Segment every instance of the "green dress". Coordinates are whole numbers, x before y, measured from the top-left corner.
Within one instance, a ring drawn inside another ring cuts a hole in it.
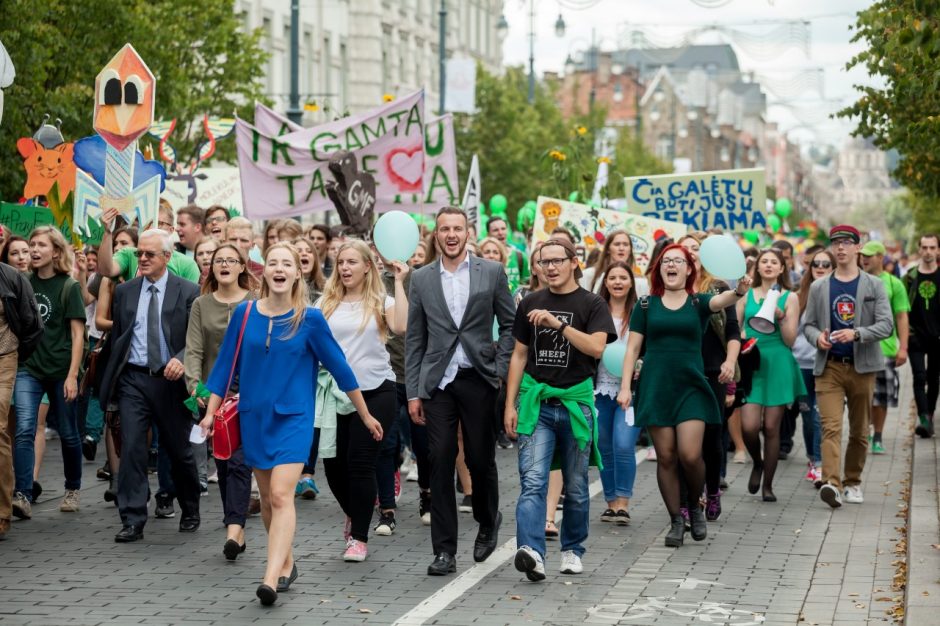
[[[754,372],[751,391],[746,399],[746,403],[754,403],[763,406],[783,406],[792,404],[797,397],[807,395],[801,372],[790,348],[784,343],[780,329],[779,322],[775,321],[773,333],[763,334],[750,328],[748,321],[757,314],[763,302],[755,299],[753,290],[749,290],[744,310],[744,326],[747,338],[757,338],[757,346],[760,352],[760,365],[758,370]],[[786,301],[791,292],[787,291],[782,294],[777,305],[780,310],[785,310]]]
[[[721,424],[721,417],[718,402],[705,376],[701,349],[703,333],[713,312],[708,308],[712,294],[698,294],[690,298],[677,310],[667,309],[660,296],[649,296],[645,309],[640,302],[634,307],[630,324],[630,331],[644,335],[645,353],[635,399],[635,425],[639,427],[653,426],[670,427],[688,420],[697,420],[712,424]]]

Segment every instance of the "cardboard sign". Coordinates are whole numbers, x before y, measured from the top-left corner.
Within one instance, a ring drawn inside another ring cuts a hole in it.
[[[347,151],[341,151],[334,154],[329,163],[329,169],[335,179],[327,182],[327,194],[334,205],[343,224],[350,227],[353,233],[362,236],[368,235],[371,228],[375,202],[376,187],[373,175],[359,170],[355,154]]]
[[[689,231],[685,225],[630,213],[592,207],[559,199],[539,196],[533,231],[533,241],[546,241],[555,227],[564,227],[573,235],[578,249],[583,255],[582,260],[595,248],[603,245],[609,232],[623,228],[630,234],[636,263],[635,271],[645,272],[650,260],[650,255],[657,239],[663,235],[676,239]]]
[[[219,205],[243,215],[241,181],[239,169],[233,166],[199,168],[195,173],[168,176],[165,190],[161,197],[169,201],[175,210],[190,204],[195,204],[203,208],[215,205]]]
[[[631,212],[654,218],[681,223],[694,230],[706,230],[716,228],[730,231],[763,230],[767,224],[764,210],[766,193],[763,168],[702,172],[694,173],[631,177],[625,178],[625,189],[628,208]]]
[[[472,160],[467,184],[462,203],[462,207],[467,215],[468,222],[476,227],[479,223],[479,205],[481,201],[481,186],[478,155],[474,154]]]
[[[0,202],[0,222],[11,230],[13,234],[26,238],[36,227],[54,225],[60,230],[67,241],[72,240],[72,226],[67,219],[57,225],[51,208]],[[100,243],[103,231],[98,221],[90,220],[88,224],[91,235],[81,237],[82,242],[92,245],[96,245]]]

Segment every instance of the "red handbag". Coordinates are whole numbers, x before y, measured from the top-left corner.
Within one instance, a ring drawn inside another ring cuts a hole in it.
[[[212,438],[213,442],[213,456],[219,460],[229,460],[241,444],[239,416],[238,410],[239,394],[228,395],[231,385],[246,325],[252,305],[250,300],[247,305],[239,333],[238,339],[224,398],[221,405],[215,412]]]

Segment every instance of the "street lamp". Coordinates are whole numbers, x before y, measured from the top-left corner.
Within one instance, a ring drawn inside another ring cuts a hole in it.
[[[529,41],[530,45],[528,87],[528,100],[529,104],[534,104],[535,92],[534,55],[535,31],[535,8],[536,0],[529,0]],[[562,15],[559,13],[554,28],[555,35],[560,38],[564,37],[566,30],[566,25]],[[497,24],[497,34],[501,37],[505,37],[508,33],[509,25],[503,13],[500,18]]]

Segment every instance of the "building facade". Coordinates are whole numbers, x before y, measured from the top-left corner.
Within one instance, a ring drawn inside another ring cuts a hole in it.
[[[300,6],[299,76],[301,103],[316,103],[318,111],[305,111],[305,124],[323,121],[345,113],[355,114],[380,105],[384,94],[400,95],[425,87],[427,111],[437,111],[439,104],[439,48],[441,0],[304,0]],[[446,56],[472,58],[494,73],[500,71],[503,49],[496,29],[503,7],[503,0],[442,0],[446,11]],[[290,81],[290,2],[285,0],[237,0],[235,6],[246,29],[262,28],[262,45],[270,54],[266,90],[278,111],[286,111],[289,103]]]

